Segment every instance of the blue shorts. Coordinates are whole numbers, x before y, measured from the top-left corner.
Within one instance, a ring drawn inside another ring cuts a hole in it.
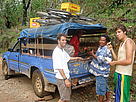
[[[100,76],[96,76],[96,94],[99,95],[105,95],[107,91],[108,92],[109,91],[108,82],[108,78],[106,77]]]

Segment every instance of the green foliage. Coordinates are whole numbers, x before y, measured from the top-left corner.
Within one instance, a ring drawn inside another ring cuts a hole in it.
[[[136,72],[135,67],[136,65],[134,65],[133,75],[131,83],[131,94],[133,102],[135,99],[136,101],[136,90],[135,92],[136,88],[136,79],[135,81],[136,76]]]
[[[37,16],[36,12],[39,11],[45,11],[45,13],[47,9],[50,8],[56,9],[60,9],[61,2],[59,1],[61,0],[33,0],[32,4],[31,2],[31,6],[30,15],[28,16],[32,17],[36,17]]]
[[[1,44],[0,42],[1,49],[0,47],[0,53],[1,53],[5,51],[10,47],[11,47],[11,42],[13,45],[13,42],[15,42],[18,36],[18,34],[16,34],[16,32],[9,29],[6,30],[8,31],[3,32],[5,33],[1,35],[0,40]]]
[[[17,26],[19,24],[19,20],[21,16],[21,13],[23,12],[20,12],[22,9],[20,2],[13,0],[7,0],[6,2],[5,0],[3,12],[3,16],[5,17],[5,22],[6,24],[11,24],[8,26],[11,26],[9,28],[13,26]],[[6,25],[6,27],[7,26],[9,25]]]
[[[135,20],[136,12],[136,2],[133,0],[32,0],[31,4],[28,10],[27,11],[28,18],[27,19],[29,22],[29,18],[33,17],[37,17],[36,11],[46,11],[47,7],[48,8],[60,9],[60,5],[62,1],[65,2],[72,1],[72,2],[80,5],[81,7],[82,15],[85,16],[91,17],[97,19],[97,22],[93,22],[96,23],[101,23],[107,27],[109,32],[109,34],[113,35],[113,31],[112,29],[117,25],[115,24],[121,23],[125,24],[128,27],[132,27],[133,30],[135,28],[135,24],[133,21]],[[5,31],[6,27],[10,28],[11,27],[15,27],[19,26],[22,22],[23,18],[23,5],[21,0],[0,0],[0,10],[3,12],[0,12],[0,33],[4,33],[2,32]],[[119,19],[121,18],[130,19],[126,22],[124,22]],[[25,0],[25,1],[27,5],[28,0]]]
[[[0,30],[4,29],[5,27],[4,22],[5,24],[5,20],[3,19],[2,19],[4,14],[3,9],[4,5],[3,7],[3,2],[4,1],[0,0],[0,19],[1,17],[0,22]]]
[[[109,34],[114,35],[113,27],[115,27],[117,23],[122,23],[128,27],[131,27],[131,29],[135,30],[135,24],[133,21],[135,20],[136,12],[136,2],[133,0],[72,0],[73,3],[78,4],[81,6],[82,15],[85,16],[91,17],[97,19],[97,22],[93,22],[96,23],[101,23],[107,27],[108,29]],[[0,12],[0,34],[5,34],[6,27],[10,28],[11,27],[17,27],[22,23],[23,17],[23,5],[21,0],[0,0],[0,10],[3,12]],[[47,7],[48,8],[60,9],[60,5],[62,1],[65,2],[72,1],[70,0],[32,0],[31,4],[28,10],[27,11],[28,18],[27,19],[29,22],[29,18],[33,17],[37,17],[36,11],[46,11]],[[130,19],[126,22],[121,21],[120,18]],[[135,34],[135,32],[130,32],[130,35]],[[28,1],[29,0],[25,0],[26,4]],[[124,1],[122,3],[118,2],[120,1]]]

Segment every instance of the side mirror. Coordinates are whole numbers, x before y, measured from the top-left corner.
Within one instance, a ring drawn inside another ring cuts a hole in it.
[[[12,52],[14,50],[11,48],[9,48],[8,51]]]

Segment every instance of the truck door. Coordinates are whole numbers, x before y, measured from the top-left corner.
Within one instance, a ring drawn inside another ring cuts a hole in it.
[[[14,46],[12,50],[10,51],[9,58],[9,65],[10,69],[12,69],[18,72],[20,71],[19,68],[19,64],[20,50],[21,52],[20,47],[20,41],[17,41],[17,42]]]
[[[32,62],[35,63],[34,58],[34,57],[27,54],[21,53],[20,58],[19,66],[20,68],[20,72],[28,76],[31,76],[29,74],[31,73],[29,73],[30,65]]]
[[[31,64],[35,63],[34,58],[34,56],[31,56],[29,52],[29,48],[27,48],[28,46],[28,40],[26,39],[22,39],[21,42],[21,52],[20,57],[19,61],[20,59],[19,64],[20,72],[28,76],[30,76],[29,70],[31,66]]]

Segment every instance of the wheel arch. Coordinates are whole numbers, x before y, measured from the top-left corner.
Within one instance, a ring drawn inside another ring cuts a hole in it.
[[[49,82],[45,76],[44,76],[43,72],[40,71],[42,76],[44,80],[44,86],[45,84],[44,89],[44,91],[51,92],[55,92],[56,88],[56,86],[50,83]],[[34,66],[32,66],[31,68],[30,75],[31,80],[32,78],[33,73],[36,69],[40,70],[40,69]]]
[[[30,71],[30,77],[32,80],[32,75],[35,70],[37,69],[40,70],[36,67],[35,66],[31,66]]]
[[[2,58],[2,63],[3,65],[3,61],[5,61],[8,65],[7,60],[6,58]]]
[[[6,58],[3,58],[2,61],[2,69],[4,67],[4,63],[6,63],[8,67],[8,62],[7,62]],[[8,68],[8,69],[9,69],[10,68]]]

